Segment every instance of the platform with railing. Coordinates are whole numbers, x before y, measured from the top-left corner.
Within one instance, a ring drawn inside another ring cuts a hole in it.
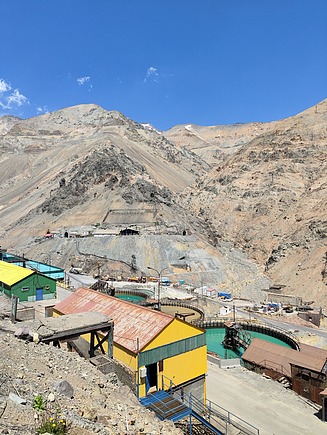
[[[176,422],[183,419],[189,418],[189,423],[190,433],[192,433],[192,418],[194,418],[215,434],[222,435],[230,433],[231,427],[237,430],[239,434],[254,435],[259,435],[259,429],[215,403],[209,400],[200,400],[190,393],[186,393],[183,387],[174,385],[172,381],[162,374],[162,390],[157,391],[146,396],[140,399],[140,403],[154,412],[160,420],[168,419]]]

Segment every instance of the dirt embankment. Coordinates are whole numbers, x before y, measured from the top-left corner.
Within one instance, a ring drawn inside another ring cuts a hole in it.
[[[183,434],[181,430],[176,428],[173,423],[169,421],[161,422],[149,411],[140,405],[136,397],[130,389],[119,382],[115,374],[111,373],[104,375],[88,362],[76,354],[49,345],[26,342],[15,337],[12,332],[13,326],[10,321],[3,318],[0,322],[0,352],[2,356],[0,364],[0,433],[5,434],[34,435],[44,412],[39,414],[39,421],[33,405],[34,398],[40,394],[47,403],[47,408],[54,411],[48,419],[52,418],[56,419],[60,410],[60,418],[66,422],[69,429],[68,433],[75,435],[87,435],[97,433],[102,435],[115,434]],[[62,392],[61,385],[69,385],[68,392]]]

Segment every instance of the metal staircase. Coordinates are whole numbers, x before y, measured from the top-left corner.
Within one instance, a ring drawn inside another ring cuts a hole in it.
[[[162,390],[155,393],[152,393],[141,399],[140,400],[141,404],[147,408],[155,412],[158,418],[162,420],[167,419],[171,420],[175,422],[190,415],[192,411],[190,407],[186,406],[183,402],[175,398],[170,394]]]
[[[174,393],[170,394],[164,391],[159,391],[139,400],[147,409],[154,411],[157,416],[160,420],[168,419],[176,422],[187,417],[190,417],[190,435],[192,432],[192,416],[212,431],[213,434],[223,435],[224,433],[219,430],[214,424],[206,419],[202,414],[202,410],[195,406],[194,398],[190,395],[185,395],[183,402],[180,397],[178,398],[174,397]]]
[[[170,380],[169,388],[152,393],[140,399],[140,403],[148,409],[152,410],[160,420],[168,419],[176,422],[182,419],[189,418],[189,433],[192,434],[193,420],[195,419],[209,429],[208,433],[223,435],[230,433],[231,425],[237,430],[239,434],[255,435],[259,435],[259,430],[250,424],[211,401],[207,400],[204,402],[196,398],[191,394],[185,393],[182,388],[175,387]]]

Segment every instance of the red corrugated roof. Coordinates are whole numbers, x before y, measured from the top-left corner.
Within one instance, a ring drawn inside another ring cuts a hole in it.
[[[327,359],[327,350],[325,349],[319,348],[312,346],[306,344],[300,343],[300,350],[302,354],[305,354],[313,356],[320,358],[324,358]]]
[[[83,288],[79,288],[67,298],[55,305],[54,309],[60,313],[65,314],[81,313],[90,311],[104,314],[114,321],[114,342],[135,353],[141,350],[165,328],[169,324],[174,320],[173,316],[157,311],[136,305],[135,304],[88,289]]]
[[[250,362],[262,367],[264,367],[284,373],[290,376],[291,374],[291,364],[297,365],[303,367],[313,370],[320,373],[326,361],[326,355],[322,356],[322,355],[317,356],[314,349],[310,355],[310,351],[307,346],[305,352],[295,350],[257,338],[255,338],[243,354],[242,359]]]

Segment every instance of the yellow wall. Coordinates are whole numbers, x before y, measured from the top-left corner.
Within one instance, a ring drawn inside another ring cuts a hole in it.
[[[201,347],[164,360],[163,365],[163,371],[158,372],[158,388],[163,388],[162,381],[162,375],[164,375],[164,383],[168,385],[169,379],[176,385],[178,385],[196,378],[207,373],[207,346],[203,346]],[[170,324],[141,351],[149,350],[188,338],[203,334],[203,330],[179,319],[175,318]],[[146,390],[145,379],[140,379],[139,392],[139,397],[142,397],[146,395]],[[204,386],[204,395],[206,390]]]
[[[174,318],[174,320],[156,337],[146,346],[141,350],[143,351],[148,350],[168,344],[181,340],[199,335],[203,333],[203,330],[178,319]]]
[[[172,380],[175,385],[178,385],[202,375],[207,372],[207,349],[205,345],[201,347],[193,350],[164,360],[163,365],[163,374],[167,377]]]
[[[207,373],[207,346],[202,347],[168,358],[163,361],[163,371],[159,372],[158,387],[162,388],[162,374],[166,378],[164,382],[168,384],[170,378],[175,385],[179,385],[203,375]],[[202,334],[203,330],[180,320],[175,318],[167,327],[144,348],[143,351],[152,349],[181,340]],[[145,378],[139,379],[138,366],[138,356],[127,350],[116,343],[113,343],[113,355],[116,359],[129,367],[135,373],[136,379],[136,384],[140,383],[139,388],[139,397],[146,396],[146,391]],[[102,344],[106,354],[108,351],[108,344],[107,341]],[[90,334],[85,334],[83,338],[90,342]],[[54,312],[54,316],[59,315]],[[94,343],[97,344],[96,338]]]
[[[136,379],[136,383],[138,384],[138,397],[145,397],[146,395],[146,378],[139,378],[139,372],[136,376],[140,379]]]
[[[113,352],[113,356],[118,360],[129,367],[134,371],[138,370],[137,369],[137,356],[126,349],[122,347],[115,343],[114,342]]]
[[[163,389],[162,380],[162,375],[164,375],[164,382],[167,386],[170,378],[175,385],[178,385],[196,378],[207,373],[207,347],[203,346],[188,352],[163,360],[163,371],[158,373],[158,387]],[[195,328],[178,320],[173,322],[154,339],[146,349],[151,349],[180,340],[201,334],[202,330]],[[139,386],[138,394],[141,398],[146,395],[146,383],[145,378],[140,378],[138,371],[138,356],[129,351],[116,343],[114,343],[113,350],[113,355],[117,360],[126,365],[135,373],[135,381]],[[108,345],[106,341],[103,345],[106,352],[108,351]],[[90,335],[82,337],[90,342]],[[98,342],[95,339],[95,344]]]
[[[207,370],[207,346],[203,346],[188,352],[163,360],[163,371],[159,372],[158,381],[158,389],[168,388],[170,379],[173,383],[173,385],[179,385],[206,374]],[[139,378],[139,397],[144,397],[146,394],[146,383],[145,378]],[[205,379],[204,380],[204,395],[206,394]]]

